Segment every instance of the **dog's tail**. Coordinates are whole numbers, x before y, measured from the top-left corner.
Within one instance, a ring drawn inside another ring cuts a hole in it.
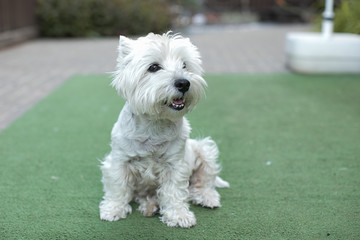
[[[218,176],[217,175],[214,183],[214,186],[217,188],[229,188],[230,186],[230,184],[226,181],[225,181]]]

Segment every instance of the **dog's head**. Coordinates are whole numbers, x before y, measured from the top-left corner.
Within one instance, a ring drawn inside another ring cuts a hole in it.
[[[202,71],[200,55],[196,47],[186,38],[168,33],[161,35],[151,33],[144,37],[141,37],[136,40],[132,40],[123,36],[120,36],[118,52],[117,67],[112,84],[123,97],[127,100],[135,114],[146,114],[158,118],[165,118],[172,119],[181,117],[193,109],[203,95],[206,84],[205,80],[201,77]]]

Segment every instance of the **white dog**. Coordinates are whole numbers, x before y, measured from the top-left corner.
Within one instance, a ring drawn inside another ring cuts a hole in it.
[[[187,228],[196,225],[196,219],[193,213],[189,209],[188,201],[210,208],[220,207],[220,196],[214,187],[229,187],[229,183],[216,176],[219,172],[219,166],[216,162],[218,155],[218,150],[214,141],[209,138],[198,140],[188,139],[191,129],[189,123],[184,115],[192,110],[198,102],[203,94],[207,82],[201,77],[202,71],[200,56],[195,46],[188,39],[169,33],[161,35],[156,35],[151,33],[134,41],[121,35],[118,49],[119,53],[117,67],[112,84],[127,101],[120,114],[118,120],[113,127],[111,135],[111,143],[112,151],[104,160],[101,167],[103,176],[102,180],[105,194],[100,205],[100,219],[110,221],[115,221],[126,217],[132,210],[129,204],[132,200],[139,204],[138,210],[145,216],[152,216],[159,212],[162,216],[160,220],[170,226],[176,226]]]

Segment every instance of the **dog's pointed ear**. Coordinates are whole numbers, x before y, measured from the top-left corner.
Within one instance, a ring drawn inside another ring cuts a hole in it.
[[[132,40],[124,36],[120,36],[119,41],[118,52],[119,54],[118,59],[121,59],[125,57],[132,51],[133,45],[134,40]]]
[[[119,40],[118,51],[117,64],[117,68],[115,72],[113,72],[113,76],[114,78],[111,84],[118,92],[120,94],[126,99],[127,97],[126,90],[125,92],[126,88],[125,86],[127,82],[125,77],[124,76],[124,72],[125,66],[129,61],[130,60],[125,58],[133,51],[135,43],[135,40],[130,39],[124,36],[120,36]]]

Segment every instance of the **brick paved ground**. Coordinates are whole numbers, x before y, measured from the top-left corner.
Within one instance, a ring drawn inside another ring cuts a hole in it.
[[[28,42],[11,48],[0,50],[0,130],[5,128],[37,102],[46,96],[62,83],[74,74],[88,74],[109,72],[114,70],[116,56],[117,38],[108,38],[106,39],[47,40],[40,39]],[[194,44],[198,46],[203,58],[205,73],[261,73],[286,72],[284,46],[286,33],[292,31],[303,31],[308,30],[309,26],[295,25],[247,25],[239,27],[213,27],[205,29],[190,28],[188,33]]]

